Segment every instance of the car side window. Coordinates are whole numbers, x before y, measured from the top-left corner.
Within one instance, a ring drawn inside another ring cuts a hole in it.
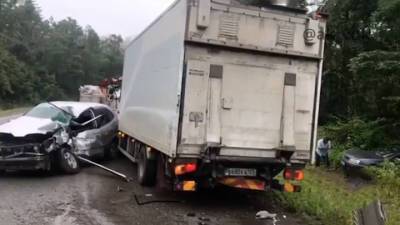
[[[94,109],[94,113],[96,117],[101,115],[101,117],[97,120],[98,122],[98,128],[102,127],[110,123],[113,118],[113,116],[111,112],[107,109],[103,107],[99,107]]]
[[[87,109],[79,115],[79,116],[75,121],[81,124],[85,123],[90,120],[93,119],[95,114],[94,113],[92,109]],[[94,121],[90,123],[82,127],[83,126],[79,126],[74,129],[78,131],[79,132],[83,132],[81,131],[89,130],[97,128],[97,121]]]

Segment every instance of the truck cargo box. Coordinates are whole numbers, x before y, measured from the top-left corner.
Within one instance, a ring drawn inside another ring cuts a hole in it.
[[[224,184],[239,184],[242,188],[246,182],[232,181],[232,177],[252,178],[250,187],[259,188],[267,183],[272,186],[274,177],[281,171],[296,164],[303,165],[310,160],[316,135],[326,21],[324,17],[311,18],[302,10],[277,6],[261,8],[242,5],[232,0],[178,0],[127,47],[125,57],[120,113],[120,150],[133,161],[139,160],[139,179],[145,184],[148,176],[154,180],[155,162],[157,156],[151,152],[161,153],[160,162],[165,164],[165,175],[174,177],[171,171],[175,171],[176,187],[184,188],[183,179],[214,180]],[[293,174],[302,179],[302,171],[284,173],[291,179]],[[180,178],[182,174],[195,172],[192,177]],[[190,190],[195,181],[189,180],[186,186]],[[291,185],[289,190],[295,190]]]

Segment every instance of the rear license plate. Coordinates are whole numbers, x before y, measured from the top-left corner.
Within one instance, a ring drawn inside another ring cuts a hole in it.
[[[238,168],[227,168],[229,169],[225,169],[225,176],[239,176],[252,177],[256,177],[257,173],[257,171],[256,169]]]

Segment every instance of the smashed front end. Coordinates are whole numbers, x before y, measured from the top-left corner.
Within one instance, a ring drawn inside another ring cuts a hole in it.
[[[50,170],[51,166],[50,154],[49,153],[54,145],[54,138],[49,134],[31,134],[24,137],[14,137],[12,134],[0,133],[0,170],[46,170]]]

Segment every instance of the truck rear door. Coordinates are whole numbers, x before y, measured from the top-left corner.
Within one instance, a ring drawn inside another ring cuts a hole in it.
[[[279,65],[279,59],[270,60],[269,66],[256,66],[249,64],[229,63],[213,64],[217,59],[210,62],[195,60],[189,60],[187,64],[184,109],[182,128],[182,139],[183,149],[196,154],[196,146],[221,145],[220,155],[262,157],[276,157],[276,150],[303,151],[309,151],[312,120],[312,114],[315,86],[315,80],[317,67],[315,63],[310,64],[300,61],[291,66],[285,66]]]

